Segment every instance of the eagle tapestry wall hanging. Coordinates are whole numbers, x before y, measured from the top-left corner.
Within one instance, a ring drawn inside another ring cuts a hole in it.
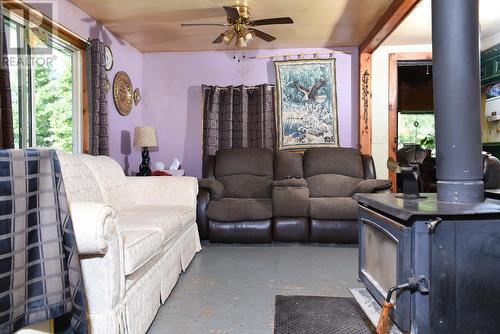
[[[278,150],[297,149],[304,149],[314,147],[339,146],[335,68],[335,59],[312,59],[308,60],[275,61],[276,77],[276,95],[277,146]]]

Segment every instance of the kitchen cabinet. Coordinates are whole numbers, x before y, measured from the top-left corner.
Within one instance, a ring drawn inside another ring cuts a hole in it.
[[[486,50],[481,53],[481,83],[483,86],[500,81],[500,44],[499,44],[487,50]]]

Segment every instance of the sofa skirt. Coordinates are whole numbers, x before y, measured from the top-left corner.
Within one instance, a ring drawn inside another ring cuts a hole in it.
[[[161,304],[165,302],[177,282],[182,271],[186,270],[197,252],[201,251],[201,246],[196,223],[194,222],[185,227],[163,245],[161,251],[135,272],[126,276],[125,281],[126,292],[123,300],[110,311],[89,315],[92,333],[113,333],[142,334],[147,332],[157,313]]]

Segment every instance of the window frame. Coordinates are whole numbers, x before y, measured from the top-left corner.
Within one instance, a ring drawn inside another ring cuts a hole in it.
[[[89,140],[89,126],[88,99],[86,55],[87,41],[63,26],[38,11],[25,3],[17,2],[2,2],[4,9],[4,17],[26,28],[28,26],[32,24],[28,19],[34,10],[37,14],[37,19],[42,19],[37,25],[48,32],[52,42],[57,40],[56,44],[62,44],[71,51],[72,59],[73,96],[72,99],[73,104],[72,108],[73,126],[72,136],[73,146],[73,153],[88,153],[90,145]],[[29,111],[25,114],[33,113],[34,102],[34,96],[27,96],[26,89],[23,84],[22,99],[23,106]],[[29,144],[25,134],[21,138],[21,147],[28,147]],[[29,119],[26,115],[23,120],[22,129],[22,133],[26,133],[25,125]],[[31,91],[34,92],[34,70],[31,79]],[[33,143],[34,136],[30,135],[30,141]],[[31,129],[36,129],[35,124],[31,124]]]

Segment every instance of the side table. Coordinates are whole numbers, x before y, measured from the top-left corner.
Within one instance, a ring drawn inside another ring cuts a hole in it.
[[[164,172],[170,174],[168,175],[156,175],[159,176],[183,176],[185,175],[185,171],[183,170],[168,170],[158,171],[154,170],[151,172]],[[145,176],[138,173],[136,173],[136,176]]]

